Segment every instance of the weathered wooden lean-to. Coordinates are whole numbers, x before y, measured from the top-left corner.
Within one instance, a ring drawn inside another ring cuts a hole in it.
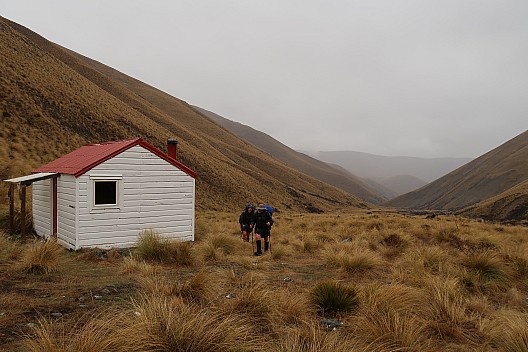
[[[97,247],[104,248],[134,246],[141,232],[150,229],[164,237],[187,241],[194,240],[195,212],[195,172],[176,160],[176,141],[169,139],[168,144],[169,155],[164,153],[141,138],[128,140],[87,145],[35,170],[33,175],[7,180],[24,187],[32,183],[34,229],[38,235],[46,237],[56,235],[58,242],[69,248]]]

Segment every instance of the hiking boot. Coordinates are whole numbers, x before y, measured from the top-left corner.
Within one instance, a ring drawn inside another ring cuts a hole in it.
[[[254,255],[257,256],[262,256],[262,253],[260,252],[255,252]]]
[[[269,242],[264,242],[264,251],[268,251],[269,249]]]

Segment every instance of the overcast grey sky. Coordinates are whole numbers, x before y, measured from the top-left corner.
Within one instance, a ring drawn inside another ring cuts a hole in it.
[[[54,42],[113,67],[186,101],[267,133],[292,148],[304,150],[352,150],[384,155],[477,157],[528,129],[528,0],[351,0],[347,1],[299,0],[234,0],[144,1],[0,0],[0,14],[35,31]]]

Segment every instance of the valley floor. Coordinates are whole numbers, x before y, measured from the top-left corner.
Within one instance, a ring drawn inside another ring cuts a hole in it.
[[[272,236],[272,252],[254,258],[252,243],[243,242],[238,231],[238,214],[203,212],[197,213],[196,240],[192,245],[163,243],[130,251],[85,250],[77,252],[55,249],[57,260],[41,272],[28,265],[36,245],[30,240],[16,241],[5,233],[0,240],[0,350],[21,351],[308,351],[527,351],[528,344],[528,228],[482,223],[458,217],[440,215],[432,219],[382,211],[319,215],[276,213]],[[322,319],[334,319],[342,323],[333,329],[326,327],[335,321]]]

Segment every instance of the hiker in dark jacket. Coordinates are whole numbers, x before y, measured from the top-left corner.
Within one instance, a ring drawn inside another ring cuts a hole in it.
[[[254,226],[255,206],[250,203],[248,203],[245,208],[243,212],[240,214],[239,221],[240,226],[242,234],[242,239],[247,242],[249,241],[249,235],[253,230]]]
[[[262,250],[261,239],[264,238],[264,250],[268,252],[269,246],[269,239],[271,226],[273,225],[273,221],[272,217],[266,209],[266,207],[261,203],[257,208],[254,219],[255,223],[255,230],[256,244],[257,250],[254,254],[257,256],[262,256]]]

